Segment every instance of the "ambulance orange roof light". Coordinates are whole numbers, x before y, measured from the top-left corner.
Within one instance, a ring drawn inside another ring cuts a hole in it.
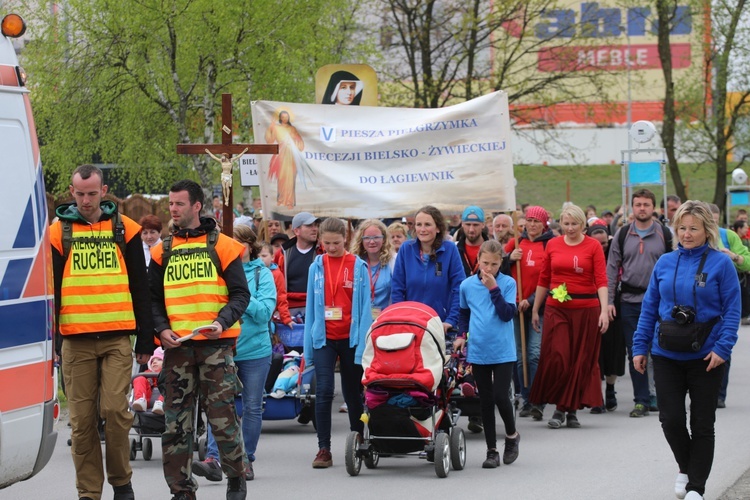
[[[1,24],[2,34],[5,36],[12,38],[18,38],[24,34],[26,30],[26,23],[18,14],[8,14],[3,19]]]

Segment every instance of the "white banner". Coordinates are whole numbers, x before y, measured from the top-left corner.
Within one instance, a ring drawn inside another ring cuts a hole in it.
[[[265,101],[257,101],[252,104],[255,143],[279,143],[279,155],[259,155],[259,180],[264,213],[289,217],[301,211],[308,211],[320,217],[383,218],[411,215],[421,206],[430,204],[447,213],[459,213],[468,205],[477,205],[489,212],[515,210],[515,197],[507,93],[500,91],[454,106],[437,109],[421,109],[300,104]]]

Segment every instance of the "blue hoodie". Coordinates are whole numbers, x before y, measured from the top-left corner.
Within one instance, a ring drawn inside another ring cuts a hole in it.
[[[712,351],[725,360],[729,359],[732,349],[738,338],[737,332],[740,324],[741,299],[737,274],[730,258],[717,250],[710,249],[702,272],[705,276],[705,286],[695,286],[697,305],[694,300],[693,293],[695,278],[701,257],[708,244],[692,249],[686,249],[679,245],[678,250],[661,256],[655,266],[642,305],[642,309],[633,341],[633,355],[647,355],[651,344],[651,354],[677,360],[703,359]],[[708,322],[717,317],[721,317],[698,353],[663,350],[658,343],[658,320],[672,320],[671,312],[674,305],[690,306],[696,310],[696,322]]]
[[[432,307],[440,317],[442,321],[457,327],[459,316],[459,289],[462,282],[466,277],[461,259],[455,244],[445,240],[437,251],[435,260],[423,261],[420,252],[420,240],[410,240],[402,244],[397,256],[392,278],[392,285],[391,296],[393,304],[404,301],[415,301]]]
[[[325,307],[325,274],[323,264],[323,255],[318,255],[309,269],[304,337],[304,349],[303,353],[306,364],[314,364],[314,349],[319,349],[326,345]],[[360,364],[365,345],[365,336],[372,323],[372,315],[370,289],[370,278],[367,264],[361,259],[355,256],[353,288],[352,289],[352,318],[349,336],[349,346],[355,348],[355,363]]]
[[[242,317],[241,332],[236,344],[236,353],[235,360],[240,361],[260,359],[271,355],[271,345],[269,329],[269,322],[276,307],[276,289],[272,273],[264,264],[261,259],[257,258],[248,262],[242,263],[251,297],[250,301]],[[256,271],[259,275],[256,286]]]

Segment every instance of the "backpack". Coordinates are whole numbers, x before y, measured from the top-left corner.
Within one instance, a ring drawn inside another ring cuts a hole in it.
[[[659,224],[664,238],[665,248],[665,253],[670,253],[673,249],[673,241],[672,232],[666,227],[660,224]],[[618,237],[618,241],[621,254],[623,256],[624,248],[624,243],[627,236],[629,234],[630,224],[626,224],[621,227]]]
[[[220,234],[219,229],[215,228],[208,232],[206,242],[208,254],[220,277],[223,275],[223,270],[219,256],[215,248]],[[162,244],[163,249],[162,260],[163,258],[162,268],[166,268],[170,258],[174,253],[183,254],[189,254],[203,251],[203,248],[194,248],[182,250],[172,250],[172,242],[173,236],[170,234],[163,239]]]
[[[120,217],[119,212],[115,211],[110,219],[112,223],[113,233],[113,237],[87,237],[86,240],[100,242],[113,242],[119,246],[122,256],[125,256],[126,243],[125,240],[125,228]],[[62,255],[64,262],[68,258],[73,242],[72,229],[73,223],[68,220],[61,219],[62,229],[62,244],[63,250]]]

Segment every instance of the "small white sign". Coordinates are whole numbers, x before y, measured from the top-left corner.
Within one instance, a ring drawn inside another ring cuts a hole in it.
[[[246,154],[241,157],[239,165],[240,165],[240,170],[241,184],[243,187],[256,186],[260,185],[259,178],[259,167],[257,155],[253,154]]]

